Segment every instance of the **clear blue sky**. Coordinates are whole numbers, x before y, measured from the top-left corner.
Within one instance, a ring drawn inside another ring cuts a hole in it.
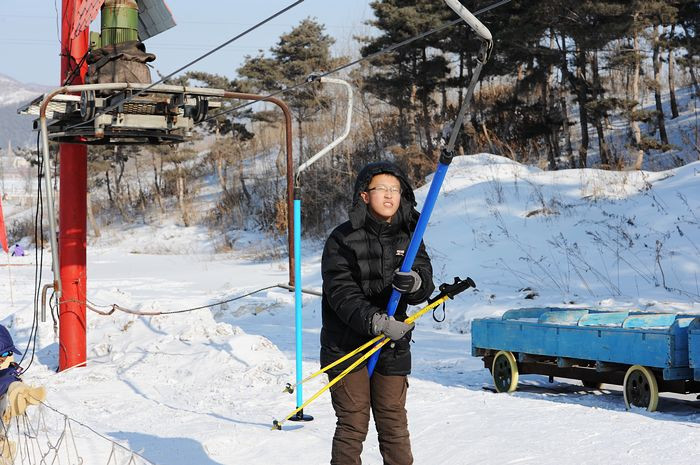
[[[152,65],[165,76],[188,62],[290,4],[292,0],[165,0],[179,25],[146,41],[147,50],[156,54],[157,59]],[[20,81],[49,85],[59,85],[59,36],[57,18],[62,0],[0,0],[0,72]],[[326,26],[326,32],[337,40],[333,51],[339,54],[352,55],[358,47],[351,37],[370,33],[370,28],[362,23],[373,15],[368,0],[306,0],[293,9],[195,65],[190,69],[227,75],[232,78],[246,55],[255,55],[259,49],[266,51],[275,44],[280,35],[290,30],[306,17],[313,17]],[[91,30],[99,30],[99,23],[94,21]]]

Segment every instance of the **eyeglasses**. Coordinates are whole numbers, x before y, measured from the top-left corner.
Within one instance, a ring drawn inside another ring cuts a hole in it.
[[[377,185],[377,186],[367,189],[369,191],[376,191],[380,193],[384,194],[388,192],[394,194],[400,194],[402,191],[400,187],[399,186],[395,186]]]
[[[13,355],[13,351],[6,351],[2,353],[1,352],[0,357],[4,358]]]

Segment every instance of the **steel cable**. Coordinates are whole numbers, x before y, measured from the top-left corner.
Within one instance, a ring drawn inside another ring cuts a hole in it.
[[[281,287],[279,284],[274,284],[228,299],[205,305],[171,311],[142,311],[130,309],[116,304],[96,304],[88,299],[82,300],[75,299],[62,301],[63,302],[72,302],[85,304],[87,308],[96,313],[104,316],[108,316],[112,314],[116,311],[142,316],[153,316],[175,314],[185,313],[203,309],[210,308],[238,300],[272,288]],[[109,310],[101,310],[97,307],[109,308]]]
[[[425,37],[444,30],[456,24],[463,22],[463,18],[459,18],[417,35],[373,53],[365,57],[360,58],[326,72],[320,73],[314,75],[314,80],[307,80],[289,87],[272,93],[265,96],[261,101],[286,93],[307,85],[321,78],[338,72],[367,60],[373,59],[383,54],[388,53],[410,43]],[[218,113],[202,120],[199,124],[210,121],[218,117],[252,105],[259,101],[252,101]],[[477,11],[473,15],[479,15],[510,2],[512,0],[502,0]]]

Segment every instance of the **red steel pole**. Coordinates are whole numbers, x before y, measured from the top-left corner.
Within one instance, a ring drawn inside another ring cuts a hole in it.
[[[59,362],[59,371],[86,363],[86,215],[87,195],[87,147],[83,145],[62,143],[59,150],[60,173],[59,210],[59,246],[60,272],[63,291],[60,301]],[[61,84],[83,84],[87,66],[83,58],[88,49],[89,39],[88,27],[76,37],[71,39],[71,29],[83,0],[63,0],[62,6],[61,59]],[[73,71],[82,62],[79,71]],[[71,81],[66,83],[66,79],[72,76]]]

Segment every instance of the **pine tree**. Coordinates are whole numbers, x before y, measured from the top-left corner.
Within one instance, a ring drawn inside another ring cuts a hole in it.
[[[659,133],[659,138],[663,146],[668,147],[669,141],[666,131],[665,124],[665,117],[662,104],[661,67],[662,43],[662,27],[676,21],[677,8],[669,2],[661,0],[636,0],[633,4],[635,8],[640,27],[644,29],[644,34],[651,44],[652,54],[653,80],[648,82],[650,88],[654,91],[656,111],[656,123]]]
[[[678,61],[680,65],[684,66],[689,70],[695,91],[696,96],[700,97],[700,83],[697,74],[697,70],[700,69],[700,3],[692,0],[683,0],[678,3],[679,12],[677,17],[679,26],[683,33],[682,37],[678,39],[685,51],[685,55],[681,57]]]
[[[486,76],[512,76],[515,80],[511,94],[502,95],[495,103],[499,111],[499,118],[511,131],[501,131],[501,138],[509,139],[521,147],[533,146],[535,151],[541,142],[546,146],[549,169],[557,169],[561,152],[559,140],[565,121],[562,112],[561,99],[556,97],[553,87],[554,66],[559,64],[560,58],[556,45],[554,28],[561,8],[554,2],[538,0],[534,1],[515,1],[486,15],[483,19],[495,33],[494,54],[485,70]],[[481,124],[486,134],[485,123],[482,118]]]
[[[434,147],[432,117],[437,104],[433,97],[434,92],[445,84],[449,71],[445,57],[435,51],[444,35],[433,34],[389,53],[383,54],[372,60],[373,72],[365,80],[365,90],[385,101],[397,109],[399,114],[398,134],[400,146],[405,147],[418,144],[432,154]],[[379,36],[359,38],[365,44],[361,50],[362,56],[368,56],[380,50],[445,23],[452,14],[442,1],[434,0],[417,1],[413,0],[378,0],[370,3],[376,18],[367,23],[382,31]]]
[[[246,80],[240,84],[261,91],[276,91],[293,87],[304,82],[312,74],[330,69],[336,62],[331,57],[330,48],[335,40],[324,33],[324,26],[312,19],[306,18],[290,32],[281,36],[277,44],[271,49],[272,57],[266,57],[261,53],[254,57],[247,56],[243,66],[238,69],[238,74]],[[285,93],[282,98],[290,107],[296,120],[300,159],[303,159],[304,147],[303,123],[313,118],[316,113],[327,106],[327,101],[319,93],[318,86],[306,85]]]

